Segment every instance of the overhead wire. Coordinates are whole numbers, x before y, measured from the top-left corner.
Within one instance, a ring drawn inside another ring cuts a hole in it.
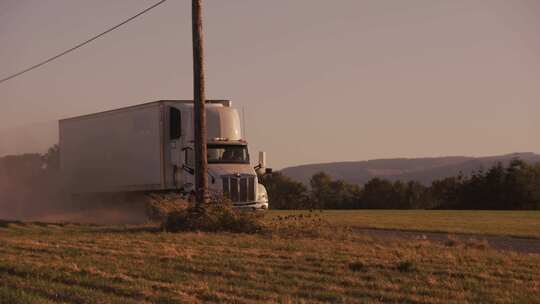
[[[21,71],[1,79],[0,80],[0,84],[38,68],[63,56],[78,49],[95,40],[113,31],[129,22],[146,13],[167,1],[168,0],[162,0],[149,7],[135,15],[112,27],[78,44],[73,47],[62,52],[41,62],[27,68]]]

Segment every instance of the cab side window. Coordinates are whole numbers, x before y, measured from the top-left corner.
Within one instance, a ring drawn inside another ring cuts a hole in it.
[[[182,134],[181,129],[181,111],[175,108],[171,107],[169,111],[170,125],[170,140],[176,140],[180,138]]]

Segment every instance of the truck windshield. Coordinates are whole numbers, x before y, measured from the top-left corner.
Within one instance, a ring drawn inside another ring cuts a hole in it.
[[[208,163],[225,163],[248,164],[250,163],[249,156],[247,146],[243,145],[208,145],[207,149],[208,151]]]

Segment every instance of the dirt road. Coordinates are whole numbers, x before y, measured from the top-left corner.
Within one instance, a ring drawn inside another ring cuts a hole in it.
[[[540,254],[540,239],[504,236],[469,234],[454,234],[432,232],[410,231],[386,229],[358,228],[358,230],[376,238],[396,238],[416,240],[423,240],[443,243],[449,245],[454,245],[465,244],[469,246],[485,247],[487,246],[497,250],[512,251],[529,254]]]

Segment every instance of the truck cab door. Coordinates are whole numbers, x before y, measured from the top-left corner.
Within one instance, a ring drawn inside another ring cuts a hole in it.
[[[192,147],[187,146],[182,149],[183,153],[182,152],[183,163],[181,169],[182,178],[183,182],[183,186],[184,191],[189,192],[193,190],[195,181],[194,178],[194,152]]]

